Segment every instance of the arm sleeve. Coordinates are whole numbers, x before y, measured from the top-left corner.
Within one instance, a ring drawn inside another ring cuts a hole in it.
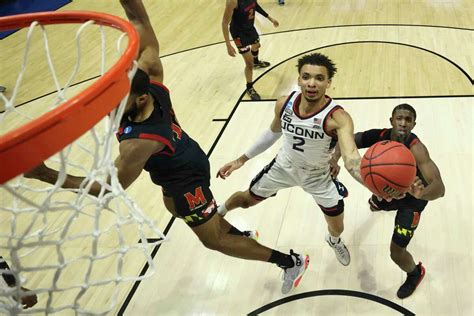
[[[372,129],[364,132],[360,132],[355,134],[355,141],[357,148],[367,148],[371,146],[380,140],[381,140],[380,135],[383,130],[379,129]]]
[[[262,15],[267,18],[269,15],[257,2],[256,7],[256,11]]]
[[[258,155],[263,152],[267,149],[269,148],[281,137],[282,133],[280,132],[274,133],[269,127],[264,133],[260,135],[260,136],[254,144],[245,152],[245,156],[250,159]]]

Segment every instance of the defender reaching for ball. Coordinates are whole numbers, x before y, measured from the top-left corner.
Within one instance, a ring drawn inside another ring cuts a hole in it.
[[[408,147],[416,160],[417,170],[417,177],[409,192],[401,199],[396,199],[389,201],[381,199],[374,195],[369,200],[370,209],[374,212],[383,210],[387,211],[396,210],[395,226],[390,247],[391,259],[403,270],[407,273],[407,279],[397,292],[397,296],[402,299],[411,295],[424,277],[425,269],[420,261],[417,266],[411,254],[406,249],[419,223],[421,215],[429,200],[434,200],[445,195],[445,188],[438,168],[431,158],[427,149],[414,133],[410,133],[416,124],[416,110],[410,105],[405,103],[396,106],[393,110],[390,120],[392,128],[388,129],[373,129],[355,134],[355,141],[358,148],[366,148],[382,140],[391,140],[399,142]],[[336,148],[334,158],[336,162],[341,154]]]

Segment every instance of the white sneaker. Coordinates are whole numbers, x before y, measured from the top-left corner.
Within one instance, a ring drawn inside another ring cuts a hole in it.
[[[336,257],[341,264],[345,266],[349,265],[350,261],[350,254],[347,248],[344,244],[341,238],[339,238],[339,242],[335,244],[331,242],[330,236],[328,233],[325,238],[326,241],[334,250]]]
[[[293,250],[290,250],[290,254],[294,262],[294,266],[290,268],[286,268],[284,271],[282,290],[282,293],[285,294],[289,293],[292,289],[297,287],[301,280],[304,273],[309,265],[309,256],[307,255],[303,256],[299,254],[294,253]]]
[[[259,232],[257,230],[253,230],[251,231],[243,231],[244,236],[252,239],[256,241],[258,241],[259,237]]]

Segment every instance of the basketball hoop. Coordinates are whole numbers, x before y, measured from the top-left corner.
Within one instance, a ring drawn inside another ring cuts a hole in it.
[[[0,313],[53,313],[70,309],[80,314],[105,314],[116,308],[120,283],[141,280],[154,273],[154,264],[149,250],[166,239],[156,226],[125,193],[118,180],[112,157],[112,144],[126,104],[131,82],[137,66],[135,61],[139,47],[139,35],[130,23],[118,17],[102,13],[79,11],[25,14],[0,18],[0,31],[28,27],[23,63],[10,99],[0,92],[0,100],[4,100],[6,108],[0,115],[0,125],[9,126],[9,118],[16,115],[27,122],[21,125],[11,124],[12,128],[0,137],[0,193],[2,200],[0,207],[0,253],[10,265],[10,271],[0,270],[12,274],[16,280],[16,287],[0,289]],[[27,67],[31,35],[37,27],[41,29],[49,68],[56,87],[56,98],[51,110],[33,119],[19,111],[15,105],[15,99],[21,86],[24,72]],[[65,85],[60,85],[50,54],[48,37],[44,25],[81,24],[76,33],[77,62]],[[88,87],[71,97],[67,97],[67,92],[74,82],[81,64],[81,45],[79,40],[88,25],[98,25],[101,32],[100,77]],[[23,174],[46,160],[55,165],[60,172],[55,186],[24,178]],[[122,32],[115,47],[119,56],[114,65],[105,70],[105,26]],[[62,188],[66,173],[79,170],[86,176],[78,189]],[[38,305],[31,309],[23,310],[21,304],[22,286],[30,288],[32,293],[38,295]],[[129,269],[129,261],[142,266],[147,263],[151,268],[146,275],[137,277],[138,271]],[[96,287],[107,293],[106,300],[92,307],[90,302],[97,298]],[[101,184],[102,190],[98,197],[89,194],[92,183]],[[123,38],[128,38],[127,48],[120,50]],[[75,162],[78,153],[85,157]],[[148,242],[151,233],[154,241]]]
[[[33,121],[6,134],[0,136],[0,160],[3,166],[0,175],[0,183],[3,183],[22,173],[31,169],[72,142],[89,129],[114,108],[128,94],[129,84],[128,74],[138,53],[139,41],[137,32],[127,21],[111,15],[94,12],[81,12],[49,12],[17,15],[0,18],[0,31],[27,27],[34,21],[41,25],[72,23],[83,23],[92,20],[97,24],[115,28],[126,33],[129,40],[128,46],[117,63],[94,84],[78,95],[65,102],[60,106]]]

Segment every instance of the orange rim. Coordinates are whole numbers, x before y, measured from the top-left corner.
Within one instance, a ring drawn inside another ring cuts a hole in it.
[[[54,24],[66,24],[82,23],[92,20],[97,24],[115,28],[128,34],[128,46],[115,65],[111,68],[94,83],[76,96],[71,98],[53,110],[46,113],[20,127],[0,136],[0,160],[2,164],[0,175],[0,185],[20,174],[30,170],[77,139],[115,108],[129,91],[130,84],[128,73],[138,55],[139,45],[139,36],[133,26],[127,21],[118,17],[102,13],[82,11],[65,11],[63,12],[45,12],[4,17],[0,18],[0,31],[28,27],[34,20],[43,25]]]

